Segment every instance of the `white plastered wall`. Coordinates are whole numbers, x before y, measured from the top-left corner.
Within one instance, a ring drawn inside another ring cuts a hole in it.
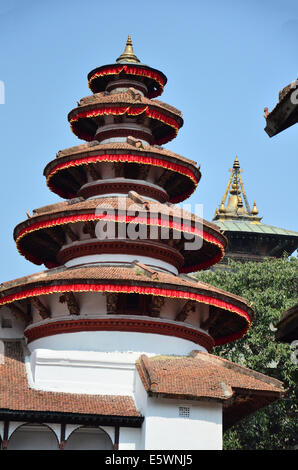
[[[142,450],[141,443],[141,435],[142,431],[141,428],[136,428],[122,427],[120,428],[119,439],[119,450]]]
[[[222,407],[221,403],[206,401],[194,401],[149,397],[145,391],[143,385],[139,376],[136,376],[136,381],[135,385],[137,406],[145,418],[142,427],[140,444],[142,449],[149,450],[222,450]],[[189,408],[189,417],[183,417],[179,416],[179,407]]]
[[[0,339],[8,339],[23,338],[23,335],[25,323],[20,319],[15,317],[8,308],[4,306],[4,307],[0,308]]]
[[[108,331],[89,331],[49,336],[32,342],[28,346],[32,354],[25,359],[28,380],[31,387],[39,390],[91,394],[127,395],[134,396],[134,387],[136,372],[135,363],[142,353],[151,356],[159,354],[168,355],[187,355],[194,349],[206,351],[205,349],[190,341],[176,337],[145,333]]]

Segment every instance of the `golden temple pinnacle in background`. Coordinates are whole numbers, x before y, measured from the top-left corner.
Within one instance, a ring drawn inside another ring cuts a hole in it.
[[[219,209],[217,209],[213,220],[228,220],[243,219],[256,223],[260,222],[261,218],[257,217],[258,211],[255,201],[251,211],[249,205],[246,195],[243,184],[238,156],[236,156],[233,164],[233,168],[229,170],[231,173],[226,190],[220,204]],[[229,195],[228,201],[226,202],[228,195]]]
[[[231,172],[227,186],[223,197],[218,208],[216,209],[213,221],[220,229],[224,233],[228,240],[228,244],[223,261],[211,270],[222,269],[227,264],[229,259],[234,261],[245,262],[250,261],[261,262],[266,259],[281,258],[286,252],[289,256],[298,248],[298,233],[262,223],[255,200],[251,210],[244,188],[243,181],[241,175],[242,172],[237,155],[232,166],[229,170]]]
[[[233,168],[236,169],[240,169],[240,165],[239,162],[238,157],[237,155],[234,161]]]
[[[124,51],[117,59],[116,62],[119,63],[140,63],[140,61],[134,53],[133,48],[133,46],[130,34],[129,33],[128,37]]]

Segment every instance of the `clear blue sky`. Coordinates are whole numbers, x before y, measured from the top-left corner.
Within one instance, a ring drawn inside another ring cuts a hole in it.
[[[42,173],[46,163],[53,159],[58,150],[83,143],[71,133],[66,115],[81,97],[91,94],[87,84],[87,75],[94,67],[114,62],[123,50],[128,32],[132,35],[136,55],[145,63],[164,72],[169,80],[161,99],[183,111],[184,125],[176,139],[166,146],[172,150],[201,163],[202,179],[190,203],[204,203],[204,218],[211,220],[223,194],[234,158],[237,153],[242,168],[245,187],[250,204],[255,199],[264,223],[298,231],[297,214],[297,172],[298,124],[270,139],[264,131],[265,123],[263,112],[265,105],[271,110],[276,104],[279,90],[297,78],[298,2],[286,0],[224,0],[184,0],[119,1],[107,2],[91,0],[2,0],[0,4],[0,31],[1,57],[0,78],[5,84],[5,104],[0,106],[0,150],[2,170],[1,185],[1,257],[0,282],[44,269],[31,264],[18,254],[12,237],[13,227],[26,218],[26,212],[43,205],[56,202],[59,198],[47,189]]]

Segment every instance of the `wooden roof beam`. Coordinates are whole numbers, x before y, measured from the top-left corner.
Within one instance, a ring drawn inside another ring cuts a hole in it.
[[[172,178],[168,181],[170,182],[165,186],[165,190],[169,193],[170,192],[174,192],[174,189],[180,185],[181,185],[181,180],[178,178]]]
[[[57,230],[53,229],[46,229],[45,231],[46,235],[60,247],[65,243],[65,236],[63,232],[60,232],[60,234]]]
[[[222,313],[221,310],[216,310],[218,311],[211,311],[208,318],[201,324],[201,328],[205,330],[209,330],[211,326],[215,323],[218,318]]]
[[[165,301],[164,297],[156,296],[152,296],[150,316],[155,317],[160,317],[160,311],[165,302]]]
[[[121,162],[114,162],[113,167],[114,167],[115,175],[116,178],[123,177],[124,175],[124,164]]]
[[[169,177],[169,172],[166,168],[161,174],[156,182],[156,184],[162,187],[164,187],[165,184]]]
[[[74,232],[70,225],[71,224],[66,224],[64,227],[65,232],[69,237],[72,241],[78,241],[80,237]]]
[[[68,171],[75,181],[80,187],[84,184],[86,183],[86,179],[83,175],[79,168],[71,167],[70,168],[69,166]]]
[[[142,165],[140,165],[139,176],[140,179],[142,180],[146,180],[149,173],[150,167],[150,165],[146,164],[146,165],[144,164]]]
[[[59,301],[61,303],[66,303],[69,311],[70,315],[80,315],[80,307],[78,302],[73,292],[65,292],[64,294],[60,296]]]
[[[96,164],[89,164],[87,168],[88,173],[89,171],[90,176],[93,181],[102,179],[100,171],[98,169]]]
[[[118,301],[118,294],[116,293],[104,293],[104,296],[105,294],[107,300],[106,303],[107,310],[107,314],[113,314],[117,313]]]
[[[49,309],[44,305],[38,297],[33,297],[31,300],[31,302],[36,309],[38,310],[39,314],[42,318],[42,319],[46,319],[51,317],[51,313]]]
[[[60,247],[61,245],[60,243],[59,245],[51,239],[46,239],[42,238],[37,232],[33,234],[33,242],[35,246],[38,245],[41,247],[46,249],[52,253],[55,254]],[[44,252],[43,250],[43,254],[44,256]],[[46,235],[48,234],[43,234]]]
[[[26,324],[30,322],[31,320],[31,315],[28,314],[28,312],[22,310],[20,306],[19,306],[15,303],[10,303],[12,304],[7,304],[7,308],[9,309],[13,316],[14,316],[18,319],[21,318]]]
[[[189,313],[194,312],[195,312],[196,308],[195,302],[191,300],[187,301],[180,312],[176,315],[175,320],[176,321],[184,322],[189,314]]]
[[[93,221],[88,221],[84,224],[83,229],[83,233],[88,234],[89,234],[91,238],[96,238],[95,227],[95,222]]]

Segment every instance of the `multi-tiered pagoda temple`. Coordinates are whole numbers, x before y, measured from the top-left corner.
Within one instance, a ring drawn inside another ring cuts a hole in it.
[[[228,240],[228,244],[222,264],[227,263],[228,259],[241,262],[252,261],[258,262],[267,259],[282,258],[285,254],[290,255],[298,248],[298,233],[293,231],[262,223],[255,200],[251,208],[244,188],[239,161],[237,156],[236,156],[225,192],[218,209],[216,209],[213,221],[224,233]]]
[[[247,331],[253,319],[253,310],[244,299],[196,280],[186,273],[210,267],[222,259],[227,241],[216,226],[174,205],[185,200],[195,189],[201,175],[196,163],[161,147],[175,137],[183,124],[181,112],[155,98],[161,94],[167,80],[164,74],[141,63],[134,53],[129,36],[124,53],[114,63],[94,69],[88,77],[92,95],[82,99],[68,116],[72,132],[87,143],[61,151],[45,168],[45,176],[50,189],[67,200],[37,209],[15,228],[14,235],[19,252],[33,263],[46,266],[47,270],[2,284],[0,289],[2,357],[0,368],[0,434],[3,449],[221,449],[222,431],[246,415],[282,396],[283,388],[281,382],[210,354],[211,347],[241,338]]]

